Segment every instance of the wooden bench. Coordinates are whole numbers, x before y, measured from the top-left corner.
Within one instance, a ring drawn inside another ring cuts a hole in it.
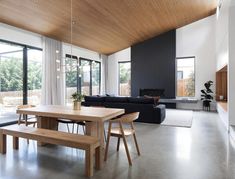
[[[6,152],[6,146],[7,140],[6,135],[14,136],[13,137],[13,148],[18,150],[19,146],[19,138],[24,138],[46,143],[59,145],[76,148],[85,150],[85,174],[89,177],[93,175],[93,157],[95,152],[95,165],[96,169],[100,169],[100,144],[98,138],[95,137],[69,133],[50,130],[46,129],[36,128],[24,126],[16,125],[11,125],[13,126],[8,126],[0,128],[0,153],[5,154]]]

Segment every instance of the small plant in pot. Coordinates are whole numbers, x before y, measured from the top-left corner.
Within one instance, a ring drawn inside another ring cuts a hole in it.
[[[76,92],[71,95],[71,99],[73,99],[73,109],[76,110],[80,110],[81,108],[81,102],[84,98],[84,95],[83,95],[78,92]]]
[[[203,102],[203,109],[210,111],[210,104],[213,99],[213,95],[212,97],[213,91],[209,88],[212,86],[213,82],[214,81],[207,81],[204,85],[206,89],[202,89],[201,91],[202,95],[201,93],[201,99]]]

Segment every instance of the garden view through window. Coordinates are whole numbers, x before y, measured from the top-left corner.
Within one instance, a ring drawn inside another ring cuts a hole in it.
[[[130,96],[131,94],[131,89],[130,85],[131,81],[131,62],[119,62],[119,95],[122,96]]]
[[[39,48],[30,47],[9,42],[0,41],[0,125],[16,121],[18,117],[16,113],[16,108],[18,105],[27,104],[25,103],[36,105],[40,104],[41,100],[41,91],[42,69],[42,52]]]
[[[100,93],[101,73],[101,67],[100,62],[82,58],[79,58],[79,59],[75,56],[74,55],[72,59],[68,54],[65,62],[66,66],[66,103],[68,104],[72,103],[71,97],[72,93],[76,92],[77,91],[81,91],[81,93],[88,96],[91,95],[99,95]]]
[[[176,62],[177,64],[177,96],[180,97],[194,97],[195,95],[195,58],[193,57],[184,58],[186,57],[182,58],[177,58]]]

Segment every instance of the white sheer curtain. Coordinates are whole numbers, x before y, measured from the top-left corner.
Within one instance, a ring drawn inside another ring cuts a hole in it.
[[[51,104],[56,105],[64,105],[65,103],[65,75],[63,72],[63,68],[61,68],[61,63],[63,63],[62,56],[62,42],[50,38],[44,37],[43,38],[43,65],[42,92],[42,104],[51,105]]]

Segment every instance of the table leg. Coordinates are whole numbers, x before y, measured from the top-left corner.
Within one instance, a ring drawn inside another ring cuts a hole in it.
[[[99,159],[100,157],[100,164],[99,168],[102,168],[103,167],[104,157],[104,147],[105,149],[104,142],[104,122],[100,121],[102,122],[86,122],[86,135],[95,136],[99,138],[100,140],[100,145],[99,150],[101,151],[97,152],[100,156]]]
[[[85,132],[86,130],[86,135],[92,136],[96,136],[97,138],[97,123],[95,122],[87,122],[85,123],[86,127],[85,125],[86,129]]]
[[[47,117],[37,116],[37,127],[40,128],[48,129],[53,130],[58,130],[58,123],[57,118]],[[38,145],[41,146],[47,144],[43,142],[38,142]]]
[[[105,146],[104,141],[104,122],[100,121],[99,123],[98,121],[98,131],[97,129],[99,140],[100,138],[100,146],[102,146],[98,149],[100,149],[100,160],[101,158],[100,164],[100,168],[101,168],[103,167],[104,159]]]

